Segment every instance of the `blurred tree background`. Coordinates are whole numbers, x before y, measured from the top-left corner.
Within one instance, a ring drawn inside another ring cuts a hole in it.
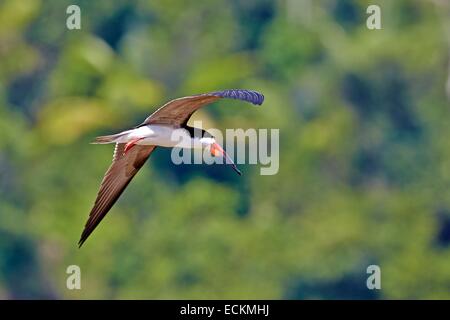
[[[449,86],[450,8],[448,1],[402,0],[280,0],[112,1],[0,0],[0,298],[92,298],[131,299],[232,298],[309,299],[362,298],[373,299],[408,298],[450,298],[450,141]],[[247,88],[263,92],[267,101],[258,109],[237,101],[223,101],[202,110],[195,117],[216,128],[280,128],[280,170],[276,176],[260,176],[258,165],[241,166],[245,174],[241,177],[218,165],[176,166],[169,161],[170,151],[159,148],[81,250],[76,245],[103,175],[111,160],[113,146],[95,146],[88,144],[96,135],[112,133],[139,123],[159,105],[172,98],[228,88]],[[379,4],[382,11],[382,30],[367,30],[366,23],[368,4]],[[82,291],[66,289],[67,265],[80,265],[82,273]],[[382,290],[366,289],[366,268],[373,263],[381,266]],[[66,8],[73,3],[81,7],[82,30],[66,29]]]

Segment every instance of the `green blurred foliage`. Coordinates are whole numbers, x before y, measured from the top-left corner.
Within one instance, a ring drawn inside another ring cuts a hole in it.
[[[76,0],[82,11],[82,30],[69,31],[66,27],[66,7],[74,1],[1,0],[0,13],[0,298],[111,298],[115,299],[246,298],[296,299],[379,298],[450,298],[450,113],[445,89],[448,76],[450,8],[446,1],[397,0],[359,1],[354,0],[144,1]],[[280,128],[280,172],[273,176],[259,176],[259,166],[244,166],[244,176],[236,177],[229,169],[218,166],[175,166],[169,161],[170,151],[158,149],[81,251],[76,244],[112,154],[112,146],[93,146],[88,143],[97,135],[119,131],[138,123],[162,103],[172,98],[227,88],[248,88],[263,92],[267,98],[262,108],[252,108],[241,102],[223,101],[200,112],[195,117],[216,128]],[[382,267],[382,290],[372,292],[366,288],[366,267],[372,263]],[[381,5],[383,30],[373,31],[366,29],[367,5]],[[78,264],[82,271],[82,290],[66,290],[66,266]]]

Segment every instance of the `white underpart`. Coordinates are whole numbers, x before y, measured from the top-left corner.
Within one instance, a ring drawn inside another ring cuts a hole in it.
[[[197,148],[202,148],[215,142],[214,138],[206,137],[203,138],[197,137],[192,138],[187,130],[183,128],[174,128],[169,126],[155,125],[147,125],[134,129],[123,132],[127,133],[118,138],[115,142],[122,143],[126,143],[136,139],[143,138],[135,144],[142,145],[153,145],[165,147]]]

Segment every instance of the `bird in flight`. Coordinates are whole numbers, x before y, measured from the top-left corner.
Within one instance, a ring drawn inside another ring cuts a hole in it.
[[[265,96],[255,91],[238,89],[233,89],[179,98],[170,101],[148,116],[143,123],[132,129],[111,135],[97,137],[93,144],[104,144],[115,143],[115,148],[112,163],[104,176],[96,199],[78,243],[80,248],[115,203],[129,183],[146,161],[157,146],[165,147],[200,148],[209,150],[213,156],[220,156],[240,175],[241,173],[228,155],[212,136],[202,129],[189,127],[187,123],[192,114],[202,107],[222,98],[228,98],[246,101],[256,105],[262,105]],[[201,137],[193,133],[197,130],[202,133]]]

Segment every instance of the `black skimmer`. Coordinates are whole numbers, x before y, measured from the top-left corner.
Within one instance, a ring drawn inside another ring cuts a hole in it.
[[[231,159],[213,137],[203,130],[187,126],[187,122],[194,112],[204,106],[222,98],[238,99],[257,105],[261,105],[264,99],[263,95],[255,91],[235,89],[237,90],[226,90],[179,98],[168,102],[153,113],[141,124],[134,128],[112,135],[97,137],[93,143],[98,144],[116,143],[112,163],[104,176],[96,199],[85,226],[78,244],[80,248],[82,245],[112,207],[129,183],[146,161],[157,146],[168,147],[199,148],[208,148],[213,156],[220,156],[239,174],[241,173]],[[176,129],[178,138],[184,135],[184,145],[180,145],[180,140],[173,139]],[[199,138],[193,134],[195,129],[199,130],[202,134]]]

